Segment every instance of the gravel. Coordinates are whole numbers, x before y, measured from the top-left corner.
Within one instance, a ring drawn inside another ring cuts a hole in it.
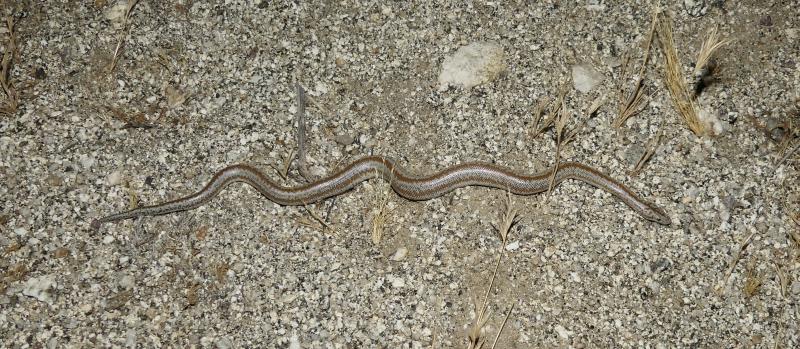
[[[1,347],[140,347],[395,348],[464,347],[476,305],[486,294],[500,251],[504,251],[488,300],[490,315],[483,332],[490,343],[502,327],[498,348],[561,347],[800,347],[800,249],[790,235],[800,233],[789,215],[800,211],[797,154],[779,166],[781,142],[792,133],[783,122],[794,115],[800,91],[798,20],[793,2],[682,1],[668,6],[686,75],[706,30],[717,25],[722,36],[736,39],[718,56],[723,76],[705,89],[697,102],[719,123],[718,136],[698,138],[683,125],[668,96],[660,74],[661,56],[657,48],[646,74],[647,107],[618,130],[610,125],[618,110],[617,91],[623,57],[630,51],[635,63],[650,25],[650,7],[601,1],[566,3],[443,2],[408,5],[353,2],[319,3],[263,1],[141,1],[131,10],[129,28],[115,68],[109,71],[125,22],[125,1],[17,2],[2,9],[15,20],[18,51],[10,78],[21,95],[18,111],[0,117],[0,343]],[[309,98],[306,110],[309,169],[319,176],[357,156],[379,153],[396,159],[412,172],[426,173],[465,161],[490,161],[532,173],[552,163],[556,149],[552,130],[533,138],[531,115],[539,101],[566,91],[565,105],[575,116],[568,129],[587,119],[581,113],[601,95],[607,101],[560,155],[599,168],[665,209],[674,222],[668,227],[647,222],[603,192],[578,182],[566,182],[548,195],[511,198],[521,214],[505,249],[496,231],[507,194],[486,188],[465,188],[427,202],[408,202],[392,193],[382,242],[375,245],[370,237],[370,218],[386,183],[371,182],[336,198],[306,208],[277,206],[246,186],[233,186],[209,204],[197,210],[90,228],[90,220],[138,204],[157,203],[195,192],[219,169],[234,163],[250,163],[287,186],[305,183],[293,165],[286,180],[277,175],[294,149],[295,81],[306,87]],[[502,48],[505,71],[470,88],[454,86],[439,91],[439,78],[445,58],[476,41]],[[580,93],[572,87],[572,66],[587,65],[604,78],[590,92]],[[636,176],[629,172],[645,145],[663,127],[664,137],[651,162]],[[328,222],[330,229],[321,227],[309,210]],[[8,29],[0,31],[5,52]]]

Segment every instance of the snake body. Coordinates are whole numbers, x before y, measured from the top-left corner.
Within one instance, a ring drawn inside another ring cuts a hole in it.
[[[392,188],[399,195],[409,200],[418,201],[433,199],[458,188],[469,186],[481,186],[507,190],[516,195],[530,195],[545,192],[549,188],[552,169],[529,175],[518,174],[507,168],[489,163],[466,163],[453,166],[428,176],[413,176],[402,170],[390,159],[380,156],[369,156],[358,159],[323,179],[294,187],[284,187],[272,181],[262,172],[251,166],[240,164],[227,167],[217,172],[203,189],[191,195],[164,203],[142,207],[106,216],[92,222],[92,227],[98,229],[100,224],[145,216],[153,216],[194,209],[207,203],[232,182],[245,182],[270,200],[281,205],[303,205],[313,203],[345,193],[364,181],[375,178],[382,178],[390,182]],[[554,186],[567,179],[578,180],[609,192],[644,218],[660,224],[669,225],[671,220],[662,209],[642,199],[630,189],[596,169],[576,162],[560,163],[554,179]]]

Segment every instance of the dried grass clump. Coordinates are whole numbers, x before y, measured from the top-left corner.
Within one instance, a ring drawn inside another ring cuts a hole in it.
[[[6,25],[7,37],[4,43],[2,61],[0,64],[0,88],[2,91],[2,100],[0,100],[0,116],[10,116],[17,112],[19,105],[19,95],[11,79],[14,62],[19,60],[19,51],[17,45],[15,28],[15,23],[12,17],[8,16],[6,19]]]
[[[507,245],[509,234],[513,226],[517,223],[518,211],[514,206],[511,197],[510,192],[507,192],[507,199],[504,212],[500,218],[500,223],[496,228],[502,242],[493,273],[488,287],[484,296],[484,301],[480,305],[477,298],[473,298],[474,311],[475,316],[468,332],[468,342],[467,349],[482,349],[487,342],[487,338],[483,330],[491,315],[488,309],[488,305],[489,297],[495,281],[499,267]],[[512,304],[502,323],[495,337],[491,348],[495,349],[504,328],[516,304]]]
[[[708,133],[706,126],[700,121],[698,108],[693,99],[683,75],[682,67],[673,38],[673,32],[671,24],[671,19],[667,16],[662,14],[658,20],[657,24],[659,41],[665,58],[664,75],[666,86],[669,92],[672,102],[689,129],[697,136],[701,136]]]
[[[718,80],[718,77],[721,73],[721,68],[714,56],[718,49],[732,41],[727,39],[720,39],[716,26],[709,31],[709,32],[699,51],[694,70],[694,78],[693,97],[697,98],[706,87]]]
[[[627,69],[630,59],[627,55],[624,61],[621,76],[621,80],[618,89],[619,110],[617,116],[612,122],[612,126],[619,128],[630,118],[639,114],[645,109],[648,98],[644,92],[644,74],[649,61],[653,38],[655,33],[657,20],[657,12],[653,12],[651,27],[647,39],[644,57],[638,72],[637,78],[632,90],[627,95],[623,85],[628,78],[628,73]]]
[[[705,86],[713,80],[713,76],[718,70],[718,66],[713,58],[715,54],[722,46],[726,45],[732,41],[721,39],[716,28],[711,29],[701,47],[694,69],[695,82],[693,88],[690,89],[685,79],[673,37],[673,32],[671,24],[671,18],[662,12],[658,17],[657,24],[659,41],[665,58],[664,73],[665,82],[672,101],[687,126],[695,135],[700,136],[711,134],[712,130],[699,116],[699,108],[695,102],[695,98]]]
[[[124,51],[125,41],[131,29],[130,20],[134,7],[137,5],[139,0],[129,0],[129,2],[125,12],[122,28],[118,36],[117,44],[114,51],[112,60],[108,68],[108,72],[110,73],[114,71],[123,52]]]

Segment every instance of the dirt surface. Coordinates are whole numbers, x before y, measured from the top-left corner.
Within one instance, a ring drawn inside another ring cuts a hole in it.
[[[800,348],[800,239],[800,226],[791,219],[800,212],[797,153],[776,166],[800,122],[800,17],[794,1],[679,1],[663,9],[671,15],[677,47],[687,79],[707,29],[717,26],[722,37],[736,40],[720,50],[718,79],[702,92],[697,103],[719,122],[719,135],[697,137],[683,124],[668,95],[662,76],[663,56],[656,43],[645,77],[648,106],[619,129],[610,125],[618,110],[617,90],[626,53],[640,62],[654,7],[601,1],[569,3],[481,2],[404,5],[367,2],[141,1],[126,15],[124,2],[100,1],[2,1],[2,14],[14,21],[13,69],[7,79],[19,93],[19,108],[0,116],[0,269],[0,347],[113,347],[466,348],[476,302],[483,303],[503,245],[497,231],[507,194],[501,190],[471,187],[425,202],[409,202],[389,192],[384,237],[376,245],[369,234],[387,182],[372,180],[341,196],[305,208],[278,206],[245,185],[233,185],[210,203],[196,210],[105,225],[97,232],[89,228],[93,219],[132,207],[174,199],[201,189],[216,171],[233,163],[249,163],[284,185],[305,184],[293,162],[285,180],[278,173],[295,149],[295,82],[307,88],[308,164],[317,178],[362,155],[389,155],[414,173],[425,174],[466,161],[490,161],[525,172],[542,171],[554,162],[556,143],[553,129],[534,137],[531,114],[539,101],[566,91],[565,106],[574,117],[567,128],[584,123],[574,141],[563,146],[560,157],[599,168],[667,211],[673,223],[666,227],[645,220],[605,192],[574,180],[565,182],[548,195],[512,196],[520,220],[512,230],[488,297],[489,316],[482,334],[490,346],[499,332],[498,348],[575,347],[735,347]],[[470,89],[438,87],[443,60],[464,45],[480,41],[497,43],[504,51],[508,69],[495,80]],[[589,93],[576,92],[570,79],[573,65],[591,66],[605,78]],[[636,176],[629,171],[657,133],[664,135],[650,163]],[[600,95],[607,101],[592,118],[583,113]],[[3,53],[12,52],[8,27],[2,31]]]

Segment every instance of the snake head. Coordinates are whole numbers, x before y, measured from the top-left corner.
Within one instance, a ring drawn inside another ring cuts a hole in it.
[[[671,225],[671,220],[667,213],[662,209],[652,204],[648,204],[645,209],[643,209],[641,213],[644,218],[651,221],[658,223],[662,225]]]

